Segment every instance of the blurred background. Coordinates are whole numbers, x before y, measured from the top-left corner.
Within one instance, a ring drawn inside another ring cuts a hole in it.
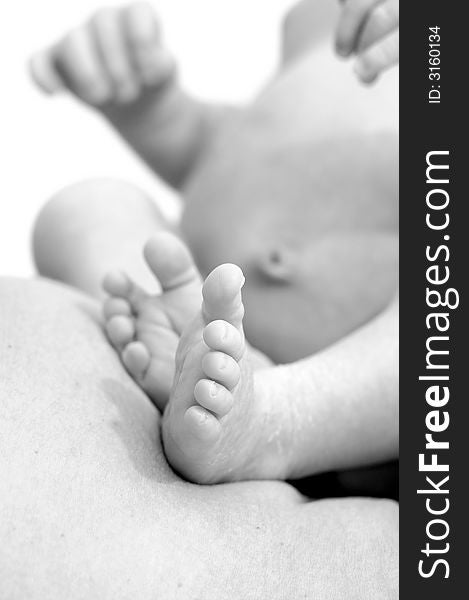
[[[69,29],[77,25],[98,8],[109,3],[92,0],[14,0],[2,7],[2,33],[0,37],[1,108],[0,113],[0,150],[2,189],[0,200],[0,275],[28,276],[34,273],[30,252],[30,232],[34,218],[43,202],[61,187],[82,179],[97,177],[116,177],[132,181],[152,194],[167,194],[169,210],[173,206],[170,191],[162,189],[157,180],[132,154],[97,115],[67,95],[50,98],[40,94],[30,81],[27,70],[28,57],[36,50],[55,41]],[[293,0],[150,0],[160,15],[167,45],[171,48],[180,63],[182,77],[188,89],[201,98],[233,102],[246,100],[262,86],[275,67],[279,53],[281,18]]]

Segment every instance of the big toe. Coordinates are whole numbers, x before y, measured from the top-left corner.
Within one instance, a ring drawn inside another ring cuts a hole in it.
[[[174,234],[167,232],[159,232],[150,239],[146,244],[144,250],[144,254],[148,265],[159,281],[163,291],[169,291],[173,289],[193,282],[199,284],[200,282],[200,277],[190,252],[186,245]]]
[[[241,290],[244,284],[245,278],[240,268],[233,264],[224,264],[215,268],[209,275],[205,281],[203,288],[203,313],[206,324],[216,320],[224,320],[236,327],[241,328],[244,313],[244,309],[242,301]]]

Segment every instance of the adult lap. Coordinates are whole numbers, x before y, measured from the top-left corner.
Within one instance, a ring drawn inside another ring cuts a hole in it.
[[[210,487],[195,486],[182,481],[171,471],[163,456],[158,431],[159,414],[126,374],[100,331],[98,307],[87,298],[55,283],[1,280],[0,285],[0,476],[0,577],[6,598],[98,598],[102,599],[147,598],[276,598],[297,597],[342,598],[345,589],[349,598],[396,598],[396,509],[392,503],[355,499],[307,503],[286,483],[250,482]]]

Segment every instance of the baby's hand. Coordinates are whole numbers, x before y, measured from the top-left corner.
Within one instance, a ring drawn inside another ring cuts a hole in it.
[[[175,67],[173,59],[161,45],[161,35],[157,17],[149,4],[139,2],[122,8],[104,8],[95,13],[87,23],[71,31],[58,43],[36,54],[31,60],[30,65],[33,78],[39,87],[44,91],[51,94],[67,89],[89,104],[97,106],[109,104],[127,104],[138,100],[145,91],[159,89],[165,86],[174,77]]]
[[[365,83],[372,83],[380,73],[398,63],[399,59],[399,0],[343,0],[343,7],[336,33],[336,47],[339,54],[345,57],[355,53],[357,57],[355,67],[356,75]]]

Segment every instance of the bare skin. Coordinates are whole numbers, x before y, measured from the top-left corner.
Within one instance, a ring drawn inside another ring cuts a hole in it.
[[[397,388],[397,350],[394,330],[397,306],[392,306],[375,321],[326,351],[296,364],[277,367],[255,365],[247,349],[243,327],[244,309],[240,292],[245,280],[239,268],[232,265],[218,266],[205,280],[200,295],[201,281],[188,250],[173,234],[159,234],[146,244],[145,253],[149,264],[162,289],[161,296],[148,295],[127,277],[118,273],[108,275],[104,284],[111,297],[105,304],[107,334],[131,374],[162,408],[170,398],[163,418],[163,438],[166,455],[173,467],[190,480],[200,483],[254,479],[284,479],[300,477],[334,469],[343,469],[393,458],[397,444],[396,429],[389,424],[398,419],[394,393]]]
[[[181,228],[203,278],[217,265],[228,261],[240,265],[246,276],[245,301],[247,308],[245,327],[249,342],[277,362],[289,362],[302,358],[338,340],[383,310],[394,293],[397,279],[397,95],[393,80],[365,89],[356,80],[350,68],[333,56],[333,34],[323,35],[323,45],[309,53],[310,37],[303,23],[320,26],[324,2],[312,2],[286,22],[284,68],[250,106],[232,111],[198,102],[182,91],[162,40],[159,24],[151,9],[140,4],[122,9],[105,9],[33,59],[33,74],[45,90],[56,91],[50,72],[77,97],[99,110],[162,178],[180,189],[186,202]],[[134,95],[122,98],[122,81],[134,89]],[[151,64],[154,76],[150,81],[143,74]],[[272,329],[271,322],[281,313],[285,317]],[[103,29],[114,31],[113,36],[102,35]],[[295,40],[294,59],[289,40]],[[348,97],[345,112],[342,98]]]
[[[368,334],[359,328],[386,307],[394,294],[397,263],[396,247],[395,140],[387,131],[389,111],[381,88],[370,95],[351,82],[335,61],[320,91],[306,84],[321,65],[309,55],[301,58],[274,81],[251,107],[223,121],[184,164],[185,176],[178,181],[188,200],[181,227],[204,277],[220,262],[240,263],[248,279],[245,291],[246,315],[244,326],[248,340],[277,363],[301,359],[355,330],[351,343],[360,348]],[[298,436],[298,450],[306,451],[307,460],[292,450],[293,459],[287,471],[280,462],[277,474],[267,469],[262,476],[304,475],[324,469],[364,464],[394,457],[397,449],[397,412],[395,402],[395,376],[385,374],[379,386],[368,385],[380,370],[373,360],[364,371],[352,397],[340,410],[344,420],[335,418],[337,407],[331,400],[332,388],[317,386],[317,373],[324,379],[324,366],[334,373],[345,360],[340,344],[336,363],[336,347],[319,357],[272,370],[255,389],[248,368],[239,385],[249,406],[263,405],[262,394],[272,397],[271,404],[284,407],[300,391],[302,400],[293,405],[306,433]],[[161,298],[145,301],[145,307],[131,295],[135,285],[111,277],[106,288],[115,298],[109,312],[108,332],[129,370],[161,407],[165,404],[175,366],[171,359],[183,327],[174,327],[164,286]],[[144,94],[161,120],[152,122],[157,132],[163,121],[165,126],[153,146],[154,167],[170,182],[165,163],[158,157],[169,137],[186,147],[195,148],[192,138],[201,139],[195,124],[208,112],[192,103],[189,108],[176,99],[168,104],[174,112],[166,113],[165,99],[178,94],[176,81],[163,70],[161,78]],[[52,50],[60,75],[71,68],[71,89],[86,101],[72,58],[79,59],[80,40],[95,34],[96,24]],[[102,107],[105,114],[112,110],[118,130],[125,131],[129,107],[117,95]],[[370,408],[356,436],[350,436],[347,425],[360,406],[360,397]],[[228,466],[228,473],[208,473],[206,482],[250,476]],[[379,105],[380,110],[374,118],[379,134],[370,137],[362,128]],[[243,429],[243,419],[222,418],[236,425],[226,427],[228,438]],[[348,93],[348,107],[354,118],[340,119],[344,91]],[[185,403],[193,403],[195,382],[184,387]],[[187,368],[192,369],[183,337],[179,347]],[[269,380],[283,381],[280,387],[269,386]],[[338,429],[323,426],[332,421],[338,422]],[[190,478],[191,469],[176,466]],[[395,363],[387,354],[389,373]],[[161,369],[162,355],[171,362]],[[266,429],[266,439],[272,438],[272,430]],[[292,434],[288,426],[282,439]],[[191,478],[202,482],[199,472]],[[198,327],[199,343],[204,332]],[[376,322],[389,323],[386,316]],[[181,368],[176,357],[176,373]],[[255,468],[251,476],[261,476]],[[140,126],[134,123],[137,137]],[[160,336],[163,323],[166,335]],[[199,359],[193,367],[200,370]]]
[[[188,250],[177,238],[164,234],[160,234],[145,245],[145,257],[161,288],[161,293],[157,295],[147,293],[121,272],[112,272],[107,274],[104,280],[104,287],[110,296],[104,304],[104,311],[107,335],[120,355],[124,364],[129,372],[162,411],[166,404],[175,374],[175,356],[180,337],[199,311],[201,304],[201,279]]]
[[[126,373],[102,334],[99,303],[60,284],[0,279],[0,394],[2,401],[0,420],[0,514],[2,593],[6,598],[40,600],[99,598],[105,600],[148,599],[175,600],[191,598],[230,600],[234,598],[343,598],[344,588],[351,599],[369,600],[397,598],[397,506],[392,502],[361,499],[308,502],[286,483],[254,482],[214,486],[196,486],[179,479],[166,463],[158,434],[160,414]]]
[[[41,216],[35,234],[36,259],[44,273],[86,291],[87,297],[52,283],[0,281],[0,394],[4,399],[0,424],[0,500],[2,549],[0,563],[3,591],[11,599],[52,600],[91,598],[124,600],[128,598],[174,600],[192,598],[226,600],[234,598],[323,598],[342,600],[345,589],[350,600],[383,600],[397,597],[397,507],[393,502],[356,499],[308,503],[285,483],[250,482],[213,486],[196,486],[179,479],[166,463],[158,437],[160,415],[124,370],[104,339],[98,322],[99,306],[88,297],[102,298],[101,278],[111,268],[124,265],[141,286],[151,285],[154,279],[140,256],[149,224],[156,229],[164,227],[156,211],[127,211],[130,187],[116,182],[96,182],[62,191]],[[119,228],[99,228],[92,209],[99,206]],[[142,227],[132,227],[123,246],[122,230],[132,214]],[[134,189],[133,205],[148,206],[148,200]],[[109,252],[96,253],[96,248],[109,248]],[[41,341],[41,352],[36,351],[38,337]],[[64,253],[58,261],[56,248]]]

